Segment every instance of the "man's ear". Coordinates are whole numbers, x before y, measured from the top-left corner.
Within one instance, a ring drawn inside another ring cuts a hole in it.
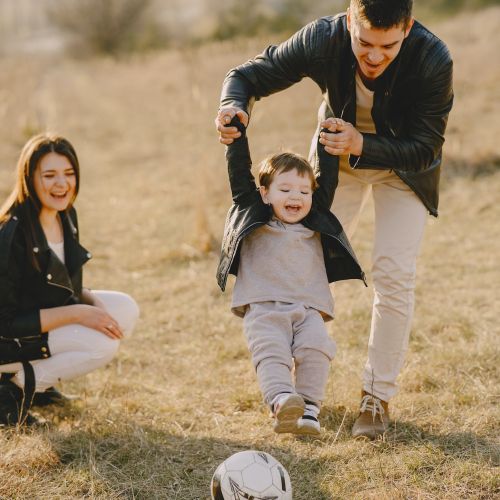
[[[346,16],[347,28],[350,33],[351,30],[351,14],[349,6],[346,10]]]
[[[265,186],[260,186],[259,189],[262,199],[265,204],[269,204],[269,201],[267,195],[267,190]]]
[[[405,34],[404,37],[407,38],[409,34],[414,23],[414,20],[416,20],[412,17],[409,22],[408,25],[405,30]]]

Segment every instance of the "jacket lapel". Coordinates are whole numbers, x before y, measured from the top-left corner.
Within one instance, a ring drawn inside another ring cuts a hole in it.
[[[45,278],[48,284],[66,289],[73,294],[75,290],[71,278],[91,257],[90,253],[78,243],[77,229],[68,215],[64,212],[59,212],[63,228],[64,240],[65,262],[63,264],[49,246],[41,225],[39,223],[35,224],[35,228],[37,245],[33,249],[39,260],[40,268],[45,275]]]
[[[72,276],[92,257],[90,252],[81,245],[78,240],[78,229],[71,219],[70,215],[62,211],[60,214],[63,227],[65,251],[65,262],[67,270],[70,276]]]

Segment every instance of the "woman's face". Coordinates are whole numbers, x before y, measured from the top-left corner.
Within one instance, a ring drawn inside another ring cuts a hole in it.
[[[76,186],[76,175],[73,167],[66,156],[51,152],[42,157],[34,172],[34,188],[41,204],[41,210],[48,212],[57,212],[65,210],[73,200],[75,196]]]

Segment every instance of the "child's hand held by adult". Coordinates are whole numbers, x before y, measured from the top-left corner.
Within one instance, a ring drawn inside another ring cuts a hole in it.
[[[219,133],[219,141],[223,144],[228,145],[241,136],[241,134],[236,127],[227,127],[227,126],[235,116],[238,116],[242,124],[247,128],[249,121],[249,117],[246,112],[236,107],[229,106],[220,108],[216,117],[215,122],[216,128]]]
[[[350,123],[338,118],[329,118],[320,123],[320,127],[327,129],[332,133],[321,132],[319,142],[325,146],[325,151],[333,155],[342,155],[353,154],[359,156],[361,155],[363,146],[363,135]]]

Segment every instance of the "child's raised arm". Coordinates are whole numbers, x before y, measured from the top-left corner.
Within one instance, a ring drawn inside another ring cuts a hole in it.
[[[247,196],[249,202],[253,201],[253,197],[258,193],[255,181],[251,171],[252,162],[251,160],[247,136],[246,135],[246,128],[236,115],[227,126],[236,127],[241,132],[241,136],[233,141],[226,149],[226,159],[233,202],[237,204],[245,204]]]
[[[315,173],[318,186],[313,195],[313,199],[316,204],[320,205],[329,210],[333,201],[336,188],[338,184],[339,162],[339,157],[332,155],[325,151],[325,147],[319,141],[319,134],[318,136],[316,151],[313,168]],[[322,129],[321,132],[331,132],[329,129]]]

